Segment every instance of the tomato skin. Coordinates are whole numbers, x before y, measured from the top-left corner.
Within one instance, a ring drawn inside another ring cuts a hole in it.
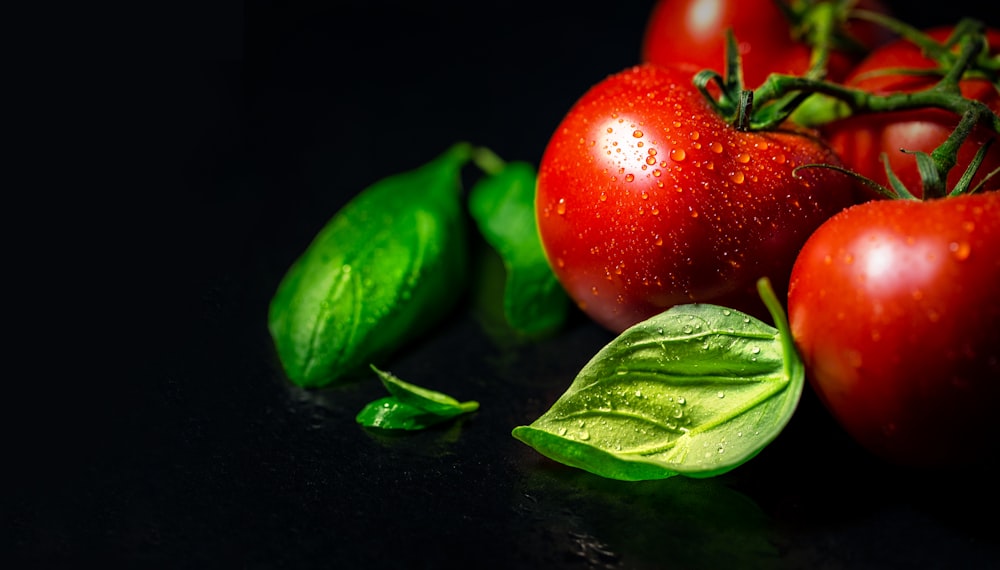
[[[976,463],[998,447],[995,431],[995,409],[1000,386],[1000,193],[993,192],[927,201],[877,200],[854,206],[827,220],[806,242],[793,268],[788,295],[790,329],[806,365],[808,380],[831,413],[855,440],[878,457],[900,465],[942,467]]]
[[[837,163],[836,156],[816,138],[793,132],[741,133],[721,119],[691,83],[693,68],[639,65],[612,75],[597,83],[573,105],[553,134],[540,161],[536,192],[536,215],[541,239],[552,269],[568,293],[589,317],[617,333],[674,305],[693,302],[711,302],[759,315],[767,314],[754,285],[759,276],[769,275],[782,296],[797,250],[816,226],[851,203],[850,184],[842,173],[830,169],[808,168],[792,176],[794,166],[806,163]]]
[[[931,152],[947,139],[959,122],[959,116],[942,109],[925,108],[921,109],[859,115],[829,124],[823,128],[823,133],[848,168],[883,185],[889,185],[884,165],[878,157],[884,152],[893,171],[908,190],[918,197],[923,197],[923,187],[915,158],[899,150]],[[865,75],[876,71],[897,68],[932,69],[936,64],[923,55],[918,47],[906,40],[897,40],[871,52],[844,81],[845,85],[878,94],[886,94],[899,91],[910,92],[928,88],[936,82],[935,77],[897,74]],[[947,188],[951,189],[959,180],[981,146],[997,135],[985,126],[977,126],[959,150],[956,166],[948,173]],[[986,79],[968,79],[961,80],[960,88],[964,97],[985,102],[995,113],[1000,113],[1000,93]],[[1000,144],[993,144],[973,180],[974,186],[991,171],[1000,167]],[[953,26],[943,26],[924,31],[939,42],[948,39]],[[989,29],[987,35],[992,54],[1000,54],[1000,30]],[[882,197],[877,192],[858,186],[861,197],[869,199]],[[995,177],[984,190],[1000,190],[1000,177]]]
[[[641,47],[641,61],[661,65],[686,63],[724,73],[726,45],[725,31],[731,27],[736,37],[741,55],[745,85],[750,89],[759,86],[771,72],[800,75],[810,67],[811,50],[808,45],[793,38],[788,20],[773,0],[659,0],[654,6],[647,21]],[[887,41],[893,36],[882,27],[863,21],[848,21],[847,31],[869,49]],[[828,66],[828,79],[842,80],[857,59],[843,52],[833,51]],[[860,7],[888,14],[888,9],[879,0],[860,0]]]

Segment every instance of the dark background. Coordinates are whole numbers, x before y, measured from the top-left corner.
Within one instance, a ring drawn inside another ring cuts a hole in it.
[[[545,411],[610,335],[577,315],[562,335],[538,344],[518,345],[490,335],[470,302],[421,342],[400,352],[387,366],[404,379],[482,403],[480,411],[458,423],[401,437],[369,432],[354,424],[354,413],[384,392],[374,378],[318,391],[294,389],[282,376],[266,331],[266,305],[286,268],[333,213],[360,190],[381,177],[420,165],[457,140],[488,146],[505,159],[535,162],[563,113],[591,84],[638,61],[639,43],[651,0],[583,7],[579,2],[438,3],[338,2],[211,4],[180,10],[64,14],[48,31],[71,40],[45,50],[51,63],[30,73],[49,80],[34,98],[44,109],[23,146],[45,149],[25,163],[37,173],[38,233],[53,240],[39,252],[9,257],[17,281],[41,296],[12,295],[11,307],[29,317],[15,325],[11,356],[29,369],[11,373],[1,553],[23,567],[75,567],[84,562],[135,567],[287,567],[708,568],[983,568],[1000,566],[993,479],[983,472],[918,472],[892,469],[866,456],[839,432],[808,392],[787,431],[751,463],[716,479],[627,483],[605,480],[546,461],[508,434]],[[920,26],[985,15],[983,4],[962,0],[939,7],[940,16],[899,1],[897,14]]]

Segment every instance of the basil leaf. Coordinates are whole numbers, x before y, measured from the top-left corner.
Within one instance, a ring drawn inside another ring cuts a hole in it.
[[[448,395],[405,382],[390,373],[379,370],[375,366],[371,366],[391,395],[368,404],[356,415],[356,421],[361,425],[386,429],[419,430],[448,420],[458,415],[475,411],[479,408],[479,403],[475,401],[461,402]]]
[[[450,418],[431,414],[420,408],[404,403],[393,397],[385,397],[367,404],[357,415],[356,422],[364,426],[385,429],[396,429],[413,431],[420,430],[445,421]]]
[[[374,366],[370,367],[378,374],[383,384],[393,397],[402,402],[436,415],[449,417],[477,410],[480,404],[475,401],[461,402],[448,395],[405,382],[392,374],[378,369]]]
[[[506,321],[514,331],[529,337],[544,336],[560,328],[567,316],[570,306],[569,299],[548,264],[538,233],[534,205],[536,170],[531,164],[524,162],[494,164],[494,171],[478,181],[470,191],[469,202],[470,212],[485,240],[500,256],[506,271],[503,306]]]
[[[765,300],[781,330],[735,310],[708,304],[678,305],[628,329],[596,354],[552,407],[529,426],[517,426],[511,435],[552,459],[611,479],[634,480],[661,479],[680,474],[692,477],[709,477],[729,471],[756,455],[782,431],[796,409],[804,384],[804,369],[788,333],[784,314],[766,280],[761,280],[771,298]]]
[[[467,234],[460,173],[472,154],[471,146],[461,142],[419,168],[384,178],[362,191],[333,216],[283,278],[269,306],[268,325],[280,360],[289,380],[302,387],[321,387],[360,369],[366,364],[384,357],[436,323],[454,306],[466,284],[467,260]]]

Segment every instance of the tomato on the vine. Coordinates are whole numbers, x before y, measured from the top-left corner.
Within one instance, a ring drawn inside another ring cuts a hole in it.
[[[908,189],[919,198],[924,193],[916,158],[909,151],[931,152],[947,139],[959,122],[960,116],[945,110],[927,107],[918,109],[863,114],[836,121],[823,127],[823,133],[848,168],[882,185],[889,185],[884,164],[878,157],[884,153],[893,172]],[[900,70],[907,69],[930,71],[938,65],[926,56],[917,45],[906,39],[899,39],[872,52],[854,68],[843,84],[879,95],[895,92],[911,92],[932,87],[941,75],[909,74]],[[989,140],[999,138],[989,127],[980,125],[975,128],[959,150],[956,165],[949,171],[946,186],[952,188],[965,171],[980,148]],[[983,102],[996,113],[1000,113],[1000,92],[988,79],[967,77],[958,83],[964,97]],[[990,172],[1000,167],[1000,144],[994,144],[988,151],[973,180],[974,186]],[[955,26],[943,26],[924,31],[933,39],[944,42],[952,32]],[[991,54],[1000,54],[1000,30],[988,29],[987,34]],[[1000,189],[1000,176],[994,176],[984,189]],[[879,197],[873,190],[861,189],[862,195],[869,198]]]
[[[997,448],[994,411],[1000,388],[1000,193],[988,192],[931,200],[876,200],[853,206],[829,219],[808,239],[793,268],[788,296],[788,311],[791,331],[806,365],[808,379],[828,409],[853,438],[877,456],[902,465],[947,467],[978,462]]]
[[[721,73],[725,65],[726,44],[725,31],[732,29],[738,43],[745,83],[748,88],[755,88],[765,80],[770,73],[801,75],[810,69],[812,50],[808,44],[793,34],[792,24],[774,0],[659,0],[654,6],[647,20],[641,47],[641,61],[657,64],[689,63],[701,68],[713,69]],[[864,49],[871,49],[889,40],[893,35],[884,28],[870,22],[845,18],[843,28]],[[832,51],[827,65],[828,79],[841,80],[860,57],[841,48]],[[889,10],[878,0],[859,0],[858,7],[887,14]]]
[[[811,232],[830,216],[851,204],[850,182],[843,173],[828,168],[812,168],[793,174],[794,167],[807,163],[838,163],[836,156],[810,133],[785,130],[764,132],[740,131],[724,120],[692,84],[693,68],[644,65],[620,71],[595,84],[572,106],[551,137],[541,159],[537,178],[536,215],[543,247],[554,272],[570,296],[595,321],[616,332],[680,303],[709,302],[767,317],[754,284],[767,275],[783,295],[796,254]]]

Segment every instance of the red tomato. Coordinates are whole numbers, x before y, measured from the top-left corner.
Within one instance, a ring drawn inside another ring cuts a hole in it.
[[[935,200],[878,200],[856,205],[829,219],[808,239],[793,268],[788,297],[789,326],[806,365],[808,380],[830,411],[851,436],[876,455],[898,464],[918,466],[955,466],[977,462],[997,450],[995,411],[1000,385],[1000,193],[990,192]]]
[[[591,88],[572,106],[551,137],[541,159],[537,179],[536,214],[543,246],[559,281],[585,313],[612,331],[619,331],[679,303],[711,302],[757,314],[767,314],[754,286],[757,279],[767,274],[775,285],[786,284],[795,255],[810,233],[823,221],[851,203],[850,184],[842,173],[822,168],[805,169],[793,177],[792,168],[805,163],[838,163],[835,155],[810,134],[790,132],[740,132],[723,120],[691,83],[693,69],[640,65],[611,75]]]
[[[829,124],[822,131],[848,168],[883,185],[888,185],[885,167],[878,157],[884,152],[893,171],[910,191],[918,197],[923,196],[923,188],[915,157],[900,150],[931,152],[951,134],[959,121],[959,116],[941,109],[924,108],[920,109],[859,115]],[[873,72],[899,68],[930,69],[937,65],[925,56],[915,44],[905,40],[898,40],[871,52],[852,72],[845,81],[846,85],[878,94],[918,91],[932,86],[937,80],[934,76],[893,73],[868,75]],[[981,126],[976,128],[960,149],[956,166],[949,172],[947,183],[949,190],[958,181],[981,146],[990,139],[995,139],[997,135],[990,129]],[[1000,113],[1000,93],[988,80],[967,78],[959,83],[964,97],[985,102],[995,113]],[[977,173],[974,184],[1000,165],[1000,144],[993,144]],[[993,54],[1000,54],[1000,30],[989,30],[987,37]],[[953,27],[948,26],[931,29],[926,32],[938,41],[947,39]],[[994,177],[986,189],[1000,189],[1000,177]],[[866,198],[881,196],[870,190],[861,190]]]
[[[725,70],[726,30],[731,28],[737,40],[742,61],[745,86],[755,89],[772,72],[800,75],[810,68],[811,47],[793,37],[789,21],[773,0],[659,0],[653,7],[647,22],[641,47],[641,61],[657,64],[689,63],[721,73]],[[885,29],[869,22],[848,20],[845,24],[845,31],[869,49],[886,42],[893,36]],[[858,58],[836,50],[831,55],[828,66],[828,79],[841,80]],[[889,10],[878,0],[860,0],[859,7],[885,13]]]

